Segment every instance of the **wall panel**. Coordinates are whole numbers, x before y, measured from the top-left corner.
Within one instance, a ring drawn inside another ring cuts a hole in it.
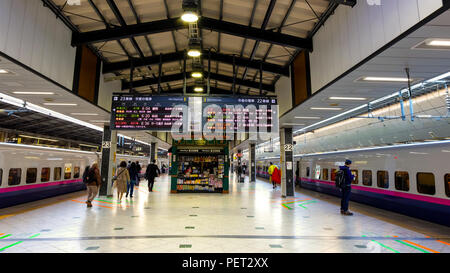
[[[0,0],[0,51],[12,58],[33,69],[67,88],[72,89],[73,74],[75,62],[75,55],[76,49],[71,46],[71,30],[64,25],[49,9],[43,6],[41,1],[37,0]]]

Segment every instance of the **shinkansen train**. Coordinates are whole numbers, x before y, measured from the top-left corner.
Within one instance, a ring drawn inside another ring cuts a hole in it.
[[[101,162],[99,153],[92,152],[18,144],[0,143],[0,208],[6,207],[72,192],[83,190],[87,187],[82,181],[83,172],[86,166],[91,165],[95,162]],[[139,161],[142,167],[142,173],[144,173],[146,167],[149,163],[149,157],[123,155],[116,155],[116,166],[122,161]]]
[[[355,177],[352,187],[351,200],[395,212],[445,225],[450,227],[450,141],[433,142],[358,149],[324,153],[295,155],[294,174],[298,173],[295,184],[307,189],[331,195],[340,196],[340,192],[335,185],[335,174],[344,163],[346,159],[352,160],[351,171]],[[257,177],[269,178],[267,171],[270,161],[279,165],[279,158],[269,158],[257,161]]]

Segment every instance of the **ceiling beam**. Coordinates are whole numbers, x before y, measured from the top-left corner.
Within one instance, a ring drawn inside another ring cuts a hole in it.
[[[100,30],[81,33],[72,32],[72,46],[102,42],[112,40],[122,39],[171,31],[180,29],[184,29],[188,27],[180,18],[171,18],[162,20],[113,28],[105,30]],[[312,50],[312,40],[276,32],[238,24],[205,17],[201,17],[198,22],[199,28],[214,31],[231,35],[284,46]]]
[[[131,61],[127,60],[128,61],[124,61],[112,63],[105,63],[103,67],[103,73],[108,73],[116,71],[125,70],[130,69],[131,65]],[[289,76],[289,66],[284,67],[279,65],[263,62],[262,67],[263,71],[282,75]],[[149,65],[155,65],[159,64],[159,55],[157,56],[152,56],[133,60],[133,66],[137,67]],[[249,67],[250,68],[260,70],[260,61],[251,60],[247,58],[241,57],[235,57],[236,65]],[[233,56],[228,55],[220,53],[211,52],[211,60],[213,61],[230,64],[231,66],[233,63]],[[162,54],[162,59],[163,63],[178,61],[183,60],[184,51],[174,52],[175,53]],[[203,51],[203,53],[206,57],[208,55],[208,51]]]
[[[145,86],[158,84],[158,79],[142,79],[144,80],[133,81],[132,87],[134,88]],[[183,80],[184,76],[183,72],[178,74],[166,75],[161,77],[161,83]],[[233,83],[233,77],[226,76],[221,74],[211,73],[210,76],[211,80],[215,80],[228,83]],[[250,80],[235,79],[237,85],[246,86],[252,88],[259,89],[259,82],[250,81]],[[274,85],[262,84],[262,88],[267,91],[274,92],[275,90]],[[128,90],[130,87],[130,82],[122,82],[122,90]],[[204,77],[207,78],[207,73],[204,73]]]

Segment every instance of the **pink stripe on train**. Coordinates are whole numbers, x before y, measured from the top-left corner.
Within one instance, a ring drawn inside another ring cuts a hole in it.
[[[353,185],[352,186],[353,189],[387,195],[416,200],[444,205],[450,206],[450,200],[439,198],[419,195],[407,193],[393,191],[381,189],[372,188]],[[334,182],[304,178],[300,178],[304,181],[316,183],[320,183],[324,184],[333,185],[334,187],[335,183]]]
[[[24,190],[30,189],[37,188],[52,186],[68,184],[80,182],[82,182],[82,179],[79,179],[75,180],[70,180],[54,182],[43,182],[45,183],[27,185],[11,187],[6,188],[2,188],[0,189],[0,193],[10,192]]]

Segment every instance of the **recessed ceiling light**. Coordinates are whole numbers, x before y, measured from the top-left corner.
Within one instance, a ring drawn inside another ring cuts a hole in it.
[[[367,98],[357,97],[329,97],[330,100],[355,100],[360,101],[367,100]]]
[[[95,113],[71,113],[71,115],[86,116],[95,116],[99,114]]]
[[[20,91],[13,91],[15,92],[11,92],[15,94],[26,95],[54,95],[54,93],[52,92],[36,92]]]
[[[450,47],[450,40],[438,39],[433,39],[435,40],[431,40],[427,42],[427,45],[432,46],[449,47]]]
[[[383,82],[408,82],[408,80],[407,78],[393,77],[375,77],[369,76],[371,77],[364,77],[363,76],[362,81],[366,81]],[[413,81],[411,78],[410,81]]]
[[[75,103],[43,103],[43,105],[54,106],[77,106],[77,104]]]
[[[294,118],[299,119],[321,119],[321,117],[307,117],[297,116]]]
[[[5,69],[0,69],[0,74],[10,74],[11,72]]]
[[[195,87],[194,90],[196,92],[203,92],[204,88],[203,90],[203,87]]]
[[[338,111],[343,109],[341,108],[334,108],[318,107],[312,107],[309,109],[314,110],[325,110]]]

